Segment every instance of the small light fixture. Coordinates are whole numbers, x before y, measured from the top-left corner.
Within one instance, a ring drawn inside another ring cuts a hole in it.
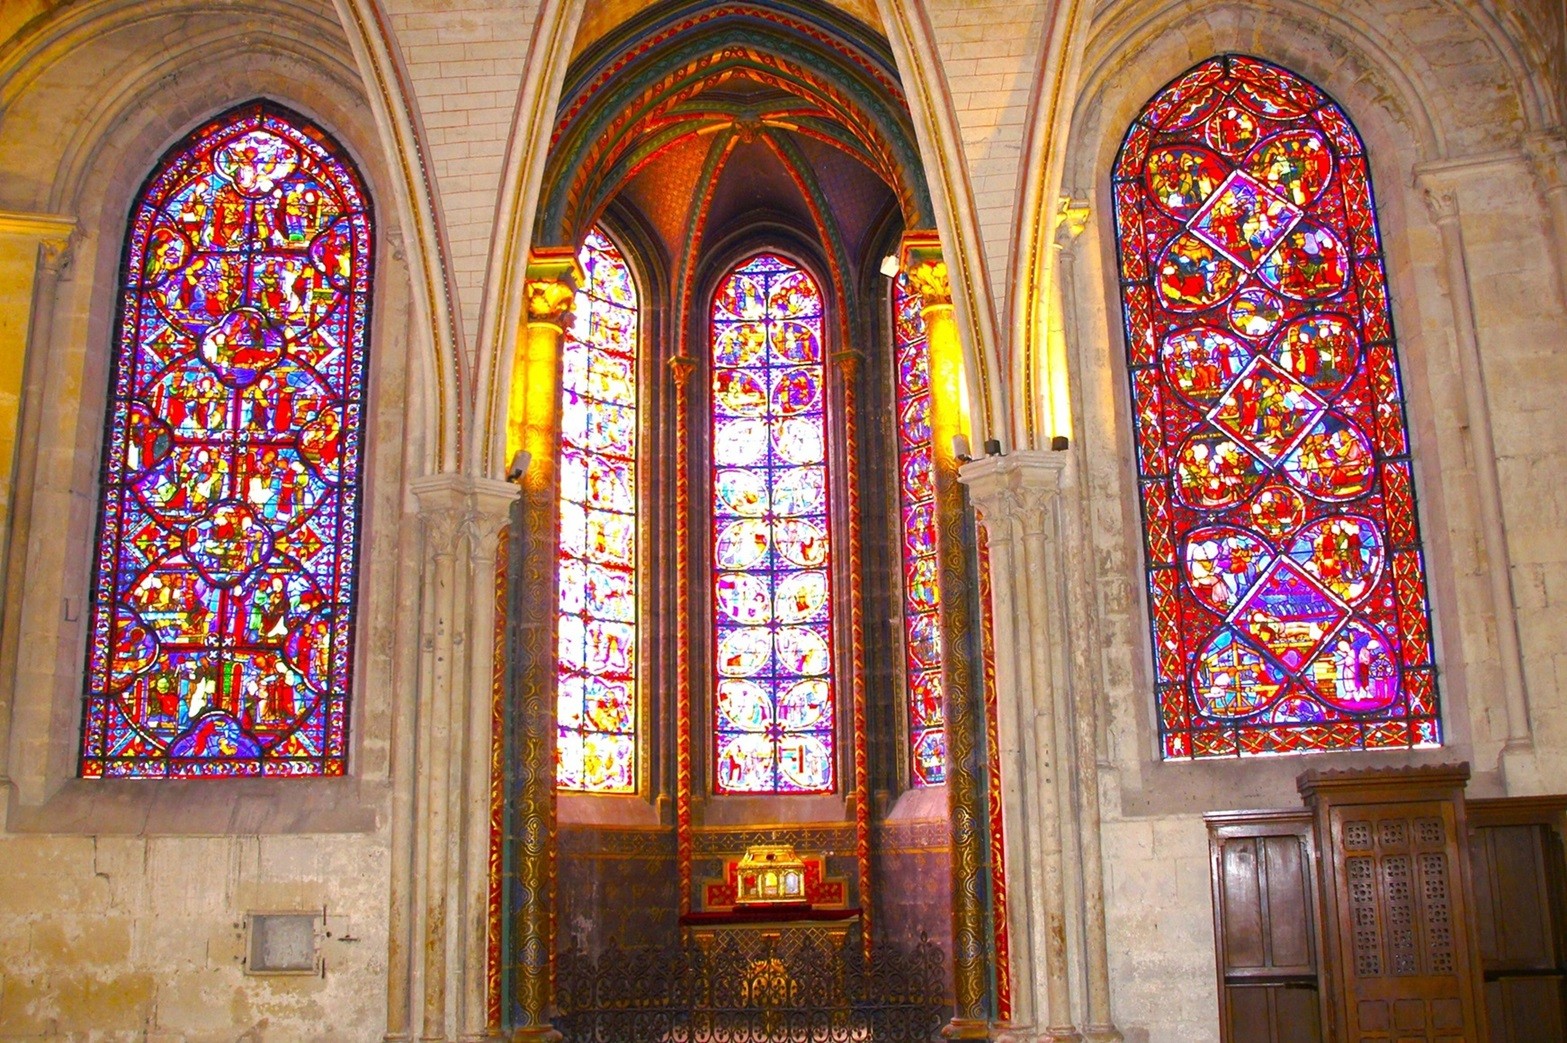
[[[897,276],[900,270],[901,266],[899,258],[896,254],[888,254],[882,260],[880,266],[880,271],[882,275],[888,278],[892,278]]]

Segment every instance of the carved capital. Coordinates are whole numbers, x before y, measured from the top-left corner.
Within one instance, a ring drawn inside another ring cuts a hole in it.
[[[1433,222],[1439,226],[1445,226],[1457,221],[1459,217],[1459,206],[1457,190],[1430,177],[1423,177],[1417,182],[1424,202]]]
[[[684,390],[696,365],[696,360],[689,356],[680,355],[670,358],[667,363],[677,390]]]
[[[525,285],[529,323],[542,323],[564,329],[573,306],[577,287],[582,281],[574,253],[568,248],[536,249],[530,258]]]
[[[1067,247],[1086,230],[1092,212],[1087,201],[1069,196],[1062,196],[1056,217],[1055,236],[1055,244],[1057,248]]]
[[[927,230],[914,230],[906,233],[903,238],[901,250],[904,274],[912,291],[919,295],[925,308],[952,304],[952,293],[948,271],[937,232]]]
[[[74,246],[79,237],[74,231],[64,236],[43,238],[40,242],[40,263],[43,269],[58,279],[63,280],[68,279],[74,255]]]
[[[1029,534],[1045,532],[1050,519],[1050,514],[1064,489],[1071,486],[1072,466],[1069,454],[1029,450],[1019,450],[1005,456],[990,456],[968,462],[961,467],[958,478],[968,489],[972,500],[988,528],[990,523],[1018,522]],[[1006,538],[1002,526],[990,530],[992,538]]]
[[[472,484],[468,515],[465,523],[476,557],[485,561],[493,561],[497,551],[498,533],[509,523],[512,504],[517,500],[520,491],[517,485],[492,479],[474,478]]]
[[[426,551],[438,559],[453,555],[462,536],[470,509],[468,491],[470,480],[464,475],[445,473],[422,477],[411,482],[411,489],[418,504],[420,518],[424,528]]]

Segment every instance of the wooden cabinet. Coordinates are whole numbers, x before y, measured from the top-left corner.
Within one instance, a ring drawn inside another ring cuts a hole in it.
[[[1474,800],[1468,803],[1469,849],[1486,1007],[1492,1043],[1559,1043],[1567,1037],[1567,901],[1564,897],[1564,868],[1560,829],[1567,797]]]
[[[1301,1043],[1324,1040],[1358,1043],[1559,1043],[1567,1038],[1567,868],[1562,839],[1567,796],[1465,801],[1466,766],[1359,772],[1307,772],[1298,780],[1307,808],[1208,814],[1221,1033],[1224,1043]]]
[[[1304,811],[1238,813],[1208,816],[1221,1006],[1221,1035],[1225,1043],[1314,1043],[1320,1039],[1317,916],[1315,911],[1314,852],[1311,815]]]
[[[1463,790],[1469,775],[1467,765],[1358,772],[1308,772],[1299,779],[1300,790],[1312,810],[1321,854],[1318,877],[1326,942],[1324,1014],[1337,1040],[1354,1043],[1485,1043],[1487,1033],[1483,1007],[1479,954],[1469,886]]]

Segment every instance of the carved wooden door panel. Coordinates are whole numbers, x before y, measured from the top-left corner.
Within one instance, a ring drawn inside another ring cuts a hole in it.
[[[1448,771],[1449,780],[1439,772],[1386,773],[1394,778],[1336,778],[1327,772],[1302,788],[1315,791],[1319,830],[1328,840],[1323,862],[1324,907],[1332,924],[1328,943],[1336,958],[1328,961],[1334,980],[1328,997],[1341,1040],[1351,1043],[1469,1043],[1487,1038],[1468,894],[1461,795],[1466,773]]]

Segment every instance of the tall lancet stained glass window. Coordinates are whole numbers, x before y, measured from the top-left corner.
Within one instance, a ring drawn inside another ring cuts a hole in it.
[[[903,575],[905,668],[911,780],[918,787],[945,782],[946,742],[941,683],[941,635],[939,621],[938,567],[935,538],[934,489],[930,420],[931,400],[928,348],[920,296],[909,290],[902,276],[893,282],[894,337]]]
[[[89,629],[81,771],[85,777],[321,776],[345,773],[355,600],[365,348],[371,280],[371,211],[362,183],[340,148],[302,119],[269,104],[253,102],[206,124],[164,156],[134,207],[125,253],[107,428]]]
[[[639,312],[632,272],[620,250],[596,228],[588,235],[578,257],[585,279],[578,293],[562,359],[557,715],[557,788],[597,793],[631,793],[636,789],[637,662],[638,658],[637,522],[638,366]]]
[[[834,689],[822,295],[810,273],[781,256],[764,252],[735,267],[718,285],[711,309],[711,483],[714,628],[714,789],[720,793],[818,793],[834,789]]]
[[[1397,359],[1367,162],[1360,138],[1341,109],[1313,85],[1275,66],[1237,55],[1205,61],[1169,85],[1141,112],[1126,138],[1114,168],[1114,191],[1163,757],[1174,758],[1435,746],[1440,732],[1427,600]]]

